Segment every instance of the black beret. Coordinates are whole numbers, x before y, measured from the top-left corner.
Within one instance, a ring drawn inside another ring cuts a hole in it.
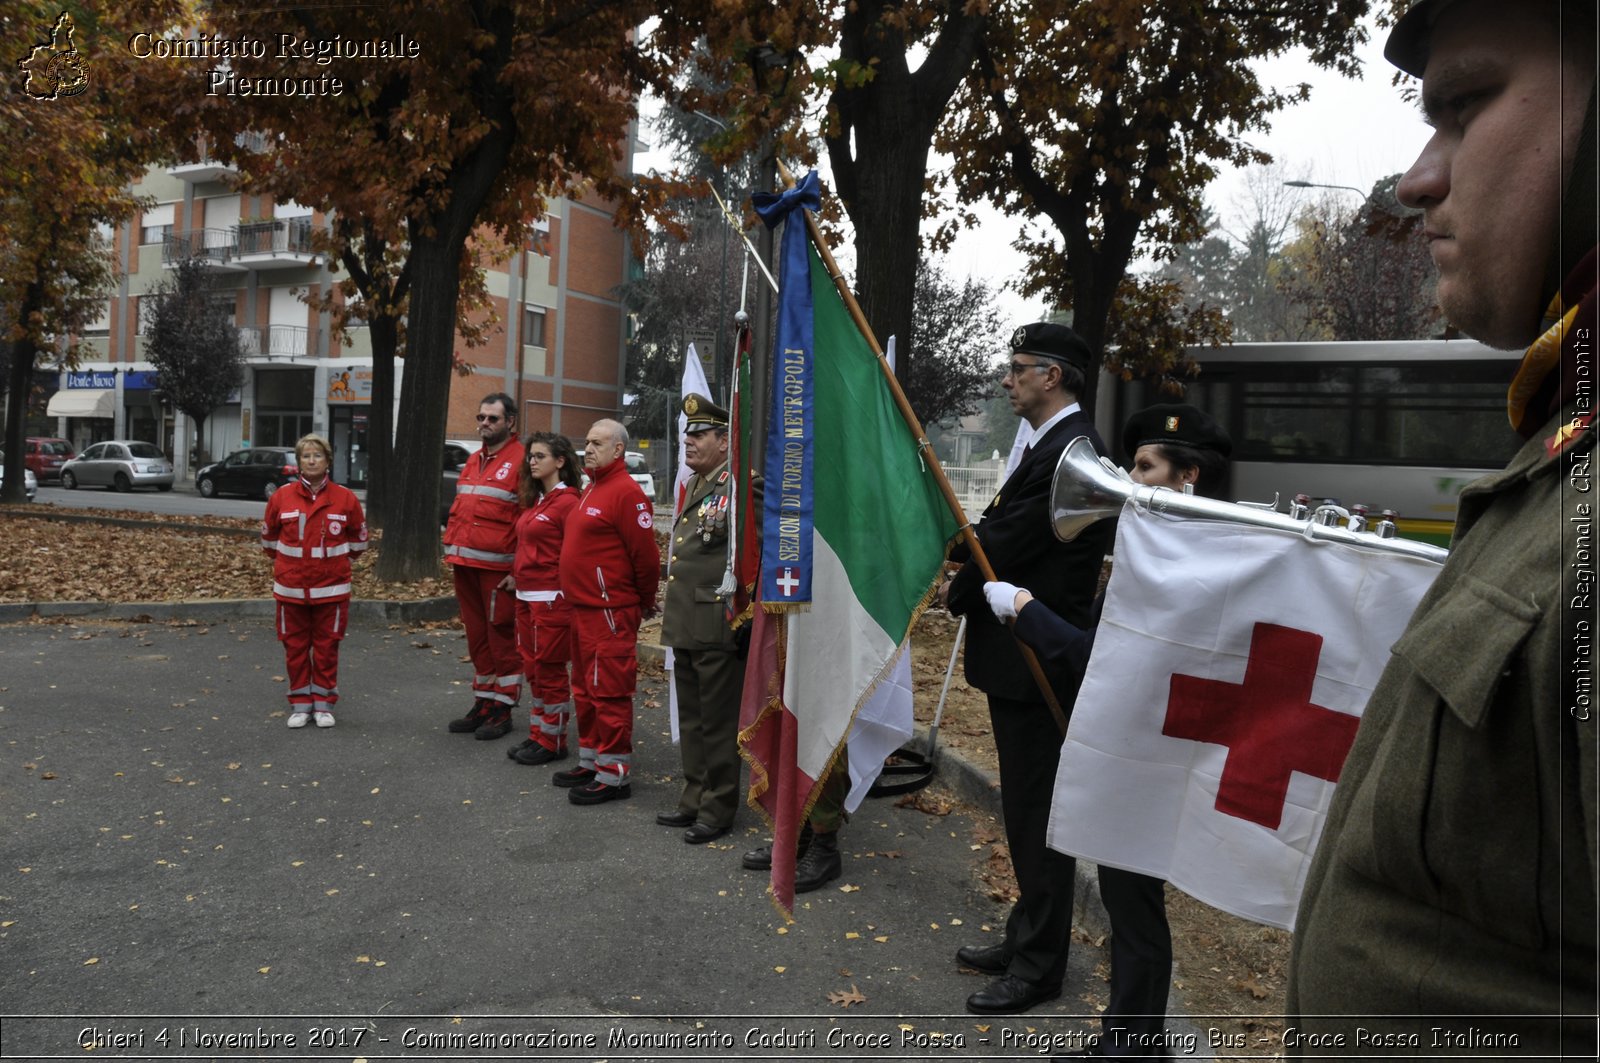
[[[1092,354],[1086,342],[1070,328],[1060,324],[1040,322],[1017,328],[1010,339],[1013,353],[1027,353],[1062,361],[1072,365],[1086,374],[1092,359]]]
[[[714,428],[726,429],[729,425],[729,415],[726,410],[712,402],[710,398],[698,393],[691,393],[683,398],[682,409],[687,419],[685,432],[696,432]]]
[[[1385,44],[1384,55],[1390,63],[1414,77],[1421,78],[1428,59],[1433,25],[1450,0],[1418,0],[1396,22]]]
[[[1215,452],[1224,457],[1231,455],[1231,441],[1214,418],[1193,406],[1182,404],[1162,404],[1149,407],[1131,415],[1125,425],[1122,439],[1125,452],[1131,457],[1142,445],[1172,443]]]

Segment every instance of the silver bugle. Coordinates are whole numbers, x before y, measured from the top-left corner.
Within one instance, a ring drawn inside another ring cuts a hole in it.
[[[1122,473],[1107,468],[1086,436],[1080,436],[1072,440],[1060,455],[1051,485],[1050,508],[1053,529],[1059,541],[1072,542],[1087,526],[1117,514],[1128,501],[1151,512],[1188,518],[1225,521],[1292,532],[1314,542],[1332,541],[1369,549],[1385,550],[1442,565],[1449,551],[1431,544],[1318,524],[1314,519],[1296,519],[1278,512],[1177,492],[1167,488],[1135,484]]]

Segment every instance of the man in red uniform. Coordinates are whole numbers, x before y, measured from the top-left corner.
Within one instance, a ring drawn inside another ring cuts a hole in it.
[[[655,615],[661,556],[654,537],[652,503],[628,474],[623,458],[628,440],[626,429],[614,420],[600,420],[593,425],[586,436],[584,466],[591,480],[567,521],[560,565],[562,592],[573,608],[573,658],[572,692],[579,733],[579,766],[554,775],[553,784],[569,789],[569,800],[581,806],[630,797],[631,740],[637,664],[637,633],[642,618]]]
[[[483,446],[462,467],[444,538],[446,562],[453,566],[455,590],[474,668],[474,704],[466,715],[448,723],[451,733],[472,733],[480,740],[496,739],[510,733],[512,712],[519,702],[523,668],[515,640],[515,598],[499,586],[512,566],[516,550],[515,523],[519,512],[518,487],[524,463],[524,448],[515,436],[515,401],[503,392],[484,397],[476,419]]]

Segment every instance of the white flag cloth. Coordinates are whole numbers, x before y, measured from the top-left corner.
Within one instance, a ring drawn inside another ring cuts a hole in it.
[[[673,492],[673,526],[680,515],[688,482],[694,472],[686,464],[686,438],[687,416],[681,411],[681,404],[677,418],[678,442],[677,469]],[[703,366],[692,342],[686,349],[680,394],[681,398],[697,392],[710,398],[710,392]],[[670,740],[675,744],[679,743],[679,714],[674,671],[674,656],[671,647],[665,647],[663,660],[669,694]],[[670,550],[668,567],[670,573]]]
[[[1127,504],[1122,511],[1115,548],[1116,560],[1092,654],[1061,753],[1048,837],[1053,849],[1167,880],[1195,898],[1244,918],[1289,930],[1334,787],[1360,715],[1396,641],[1440,566],[1387,552],[1307,540],[1295,533],[1231,523],[1162,517]]]

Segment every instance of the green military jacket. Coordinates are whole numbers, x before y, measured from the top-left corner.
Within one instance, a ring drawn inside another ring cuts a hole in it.
[[[734,483],[725,461],[708,475],[694,474],[688,482],[683,511],[672,526],[669,565],[661,633],[662,644],[675,649],[703,650],[733,647],[736,639],[727,619],[725,597],[717,591],[726,570]]]
[[[1294,939],[1288,1001],[1290,1027],[1338,1039],[1301,1043],[1302,1052],[1340,1055],[1595,1053],[1597,838],[1597,710],[1593,704],[1594,550],[1593,427],[1558,455],[1546,444],[1575,413],[1571,407],[1526,444],[1506,468],[1463,491],[1451,556],[1412,617],[1372,695],[1342,774],[1302,896]],[[1490,1018],[1589,1012],[1589,1019]],[[1399,1040],[1372,1042],[1377,1031],[1392,1031]],[[1476,1017],[1440,1021],[1442,1013]]]

